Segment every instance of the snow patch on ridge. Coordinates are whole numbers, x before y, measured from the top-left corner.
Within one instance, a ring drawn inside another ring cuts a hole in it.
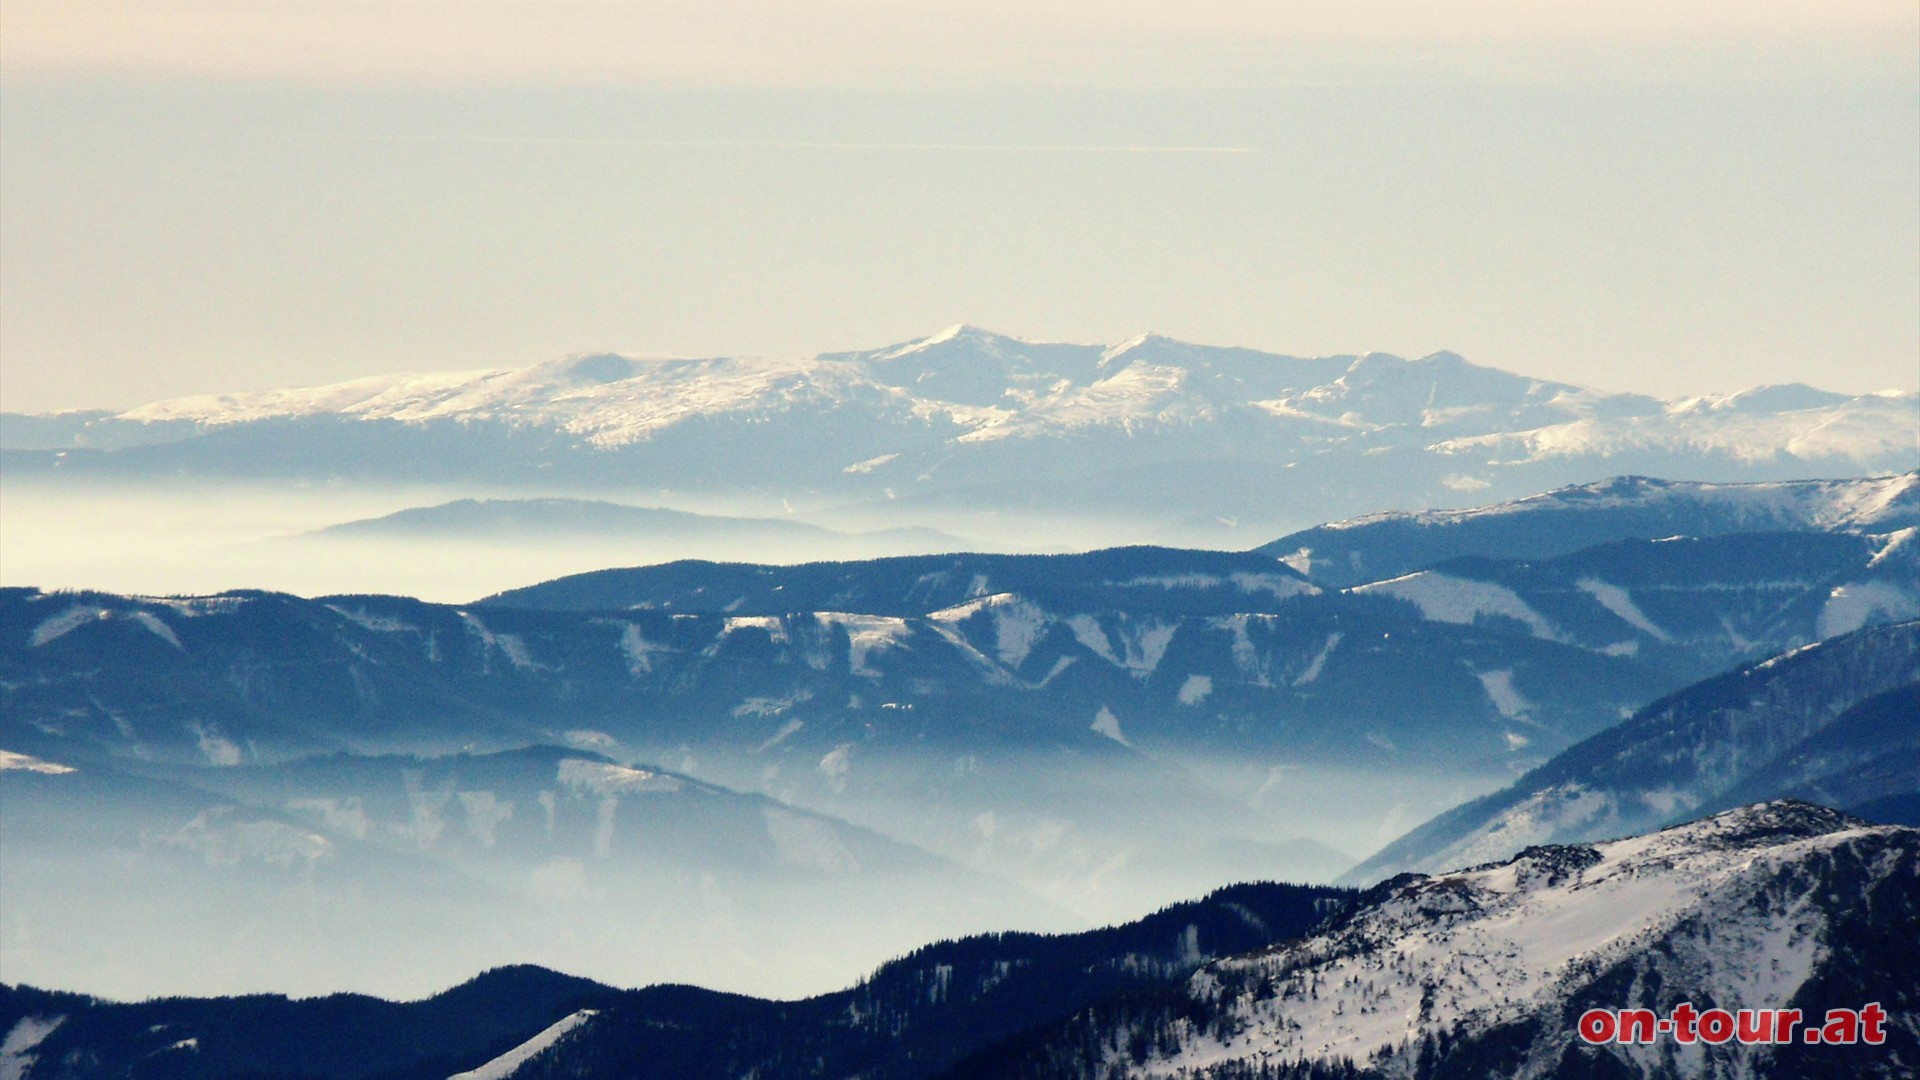
[[[1884,615],[1887,621],[1898,621],[1920,617],[1920,598],[1914,591],[1890,582],[1878,580],[1852,583],[1834,588],[1823,607],[1818,620],[1819,634],[1825,639],[1858,630],[1877,616]]]
[[[0,772],[9,771],[22,771],[48,775],[63,775],[77,772],[75,768],[41,759],[24,753],[0,749]]]
[[[593,622],[605,625],[616,625],[621,627],[621,635],[616,646],[626,659],[629,673],[636,678],[651,673],[653,669],[653,655],[678,651],[672,648],[649,641],[636,623],[610,619],[597,619]]]
[[[1178,624],[1162,622],[1156,619],[1144,620],[1137,624],[1122,616],[1112,630],[1121,648],[1117,652],[1107,630],[1095,616],[1082,614],[1073,616],[1065,621],[1081,644],[1112,665],[1129,671],[1137,678],[1146,678],[1156,670],[1178,628]]]
[[[1236,572],[1229,578],[1242,592],[1250,595],[1261,592],[1266,592],[1280,599],[1303,595],[1318,595],[1321,591],[1318,587],[1299,578],[1278,574]]]
[[[496,634],[478,617],[465,610],[455,612],[469,633],[481,641],[483,650],[490,651],[496,650],[507,659],[510,665],[518,670],[548,670],[534,661],[524,642],[518,635],[507,633]]]
[[[1592,578],[1582,578],[1576,582],[1576,587],[1590,595],[1607,610],[1639,630],[1664,643],[1671,643],[1673,639],[1670,634],[1647,618],[1631,597],[1626,589]]]
[[[790,640],[787,629],[783,621],[778,616],[730,616],[725,619],[718,639],[707,651],[707,655],[714,655],[722,642],[736,632],[749,629],[757,629],[766,633],[770,641],[775,644],[787,644]]]
[[[868,661],[874,653],[901,647],[901,643],[912,634],[906,620],[896,617],[830,612],[817,612],[814,619],[823,627],[836,627],[844,629],[848,637],[850,674],[878,679],[882,673],[869,665]]]
[[[1230,653],[1237,669],[1257,687],[1266,688],[1272,685],[1269,675],[1267,659],[1253,642],[1250,630],[1251,623],[1257,619],[1264,623],[1271,622],[1271,616],[1243,614],[1208,619],[1208,626],[1212,629],[1226,632],[1231,636]]]
[[[451,1075],[448,1080],[508,1080],[527,1063],[556,1044],[560,1039],[597,1015],[597,1010],[582,1009],[551,1025],[515,1048],[476,1069]]]
[[[845,467],[842,471],[848,474],[863,474],[868,473],[895,460],[901,456],[897,453],[889,453],[856,462]]]
[[[327,609],[355,624],[371,631],[384,633],[401,632],[418,632],[417,627],[393,618],[371,614],[363,609],[352,609],[334,604],[325,604]]]
[[[151,613],[144,611],[135,611],[130,614],[130,618],[154,635],[177,650],[185,652],[185,648],[172,628]]]
[[[109,619],[113,615],[110,610],[84,605],[76,605],[58,615],[47,618],[36,625],[29,637],[29,647],[38,648],[55,641],[90,621]]]
[[[1515,592],[1503,585],[1452,576],[1434,571],[1422,571],[1386,581],[1359,586],[1350,591],[1359,594],[1382,594],[1415,603],[1427,621],[1469,625],[1484,616],[1513,618],[1527,625],[1532,635],[1538,638],[1557,641],[1562,639],[1548,621]]]
[[[1329,634],[1322,648],[1318,651],[1304,670],[1294,678],[1292,684],[1297,687],[1314,683],[1322,672],[1324,664],[1343,638],[1343,632],[1335,631]]]
[[[784,722],[776,732],[756,748],[757,753],[764,752],[772,748],[799,731],[805,726],[805,722],[797,718],[793,718]]]
[[[222,806],[204,811],[165,840],[168,845],[198,852],[208,865],[227,866],[253,861],[288,869],[296,868],[309,869],[315,862],[333,856],[333,843],[325,837],[275,820],[236,820],[234,807]]]
[[[1131,744],[1122,731],[1119,720],[1107,706],[1103,705],[1097,713],[1093,721],[1089,726],[1092,731],[1130,748]]]
[[[1177,700],[1180,705],[1197,706],[1211,694],[1214,684],[1210,676],[1201,674],[1189,675],[1178,691]]]
[[[22,1080],[37,1058],[32,1051],[66,1020],[64,1015],[50,1017],[26,1016],[17,1021],[0,1042],[0,1080]]]
[[[560,784],[575,791],[586,791],[605,796],[614,796],[633,793],[672,793],[681,791],[684,785],[679,778],[655,772],[587,759],[567,758],[558,762],[557,779]]]
[[[491,791],[463,791],[458,793],[458,797],[466,813],[469,832],[485,847],[490,849],[496,846],[497,827],[514,816],[514,804],[510,801],[501,800]]]
[[[862,868],[859,860],[846,844],[834,824],[825,820],[776,807],[765,807],[764,814],[768,835],[775,847],[777,861],[783,865],[808,867],[838,876],[855,874]]]
[[[1495,671],[1475,673],[1485,692],[1502,717],[1512,720],[1528,719],[1532,705],[1513,686],[1514,673],[1510,668]]]

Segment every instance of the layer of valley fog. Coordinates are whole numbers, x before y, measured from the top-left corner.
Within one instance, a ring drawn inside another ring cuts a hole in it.
[[[98,481],[75,485],[12,476],[0,505],[0,528],[7,540],[0,585],[87,589],[144,595],[201,595],[240,588],[282,591],[304,596],[378,592],[454,604],[577,572],[688,559],[779,564],[963,551],[1057,553],[1133,544],[1244,550],[1317,522],[1302,516],[1239,520],[1166,521],[1135,513],[1107,517],[928,510],[911,522],[889,518],[872,506],[798,505],[780,496],[647,490],[630,493],[580,492],[578,498],[601,504],[677,511],[695,520],[640,529],[553,526],[536,530],[449,530],[403,539],[335,528],[462,499],[527,499],[525,489],[374,485],[212,483],[178,480],[159,486]]]
[[[449,876],[432,884],[397,858],[368,864],[369,879],[336,895],[321,887],[210,898],[189,875],[143,883],[139,895],[105,896],[83,876],[34,883],[32,912],[14,906],[0,932],[8,979],[131,999],[163,994],[370,992],[398,998],[426,995],[493,965],[532,962],[625,986],[678,981],[766,996],[795,997],[845,987],[881,963],[934,939],[998,930],[1066,931],[1124,921],[1237,880],[1327,880],[1429,815],[1509,781],[1512,774],[1360,774],[1265,760],[1161,762],[1218,794],[1210,810],[1171,804],[1126,772],[1009,779],[1015,789],[1076,788],[1045,806],[930,807],[941,794],[878,782],[885,794],[864,802],[816,797],[749,771],[653,748],[622,748],[617,755],[818,810],[919,849],[984,883],[967,905],[915,902],[910,880],[879,890],[871,907],[795,889],[771,904],[710,880],[624,903],[618,886],[556,877],[525,889]],[[778,563],[960,550],[1054,552],[1142,542],[1246,548],[1311,521],[1207,522],[1186,529],[1138,519],[1058,520],[1041,513],[916,522],[935,538],[874,531],[886,523],[823,506],[795,508],[749,496],[699,497],[649,490],[626,502],[715,517],[806,522],[822,535],[773,541],[743,526],[738,537],[650,535],[637,541],[586,533],[379,538],[315,536],[318,530],[462,498],[525,498],[525,492],[366,485],[250,485],[174,482],[161,489],[94,483],[69,488],[10,482],[0,513],[6,544],[3,584],[162,596],[263,588],[308,596],[383,592],[454,604],[570,573],[691,558]],[[92,945],[56,954],[34,912],[64,909]]]

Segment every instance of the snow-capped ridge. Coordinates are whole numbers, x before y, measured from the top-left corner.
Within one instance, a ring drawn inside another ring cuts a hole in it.
[[[1127,1076],[1191,1076],[1231,1062],[1351,1062],[1406,1076],[1437,1037],[1459,1045],[1522,1023],[1545,1023],[1540,1065],[1558,1059],[1572,1002],[1587,1000],[1601,979],[1615,979],[1605,996],[1616,1006],[1655,1005],[1653,987],[1729,1009],[1774,1007],[1790,1000],[1835,959],[1829,928],[1862,916],[1860,902],[1831,896],[1830,864],[1842,860],[1896,897],[1920,847],[1920,830],[1868,824],[1823,807],[1785,800],[1742,807],[1652,834],[1587,845],[1536,846],[1508,859],[1435,876],[1401,875],[1364,893],[1343,916],[1306,940],[1215,962],[1192,977],[1189,996],[1225,1024],[1175,1023],[1174,1038]],[[1665,978],[1628,979],[1651,965]],[[1703,963],[1669,959],[1699,954]],[[1548,1075],[1526,1068],[1514,1075]]]
[[[602,385],[633,378],[640,370],[639,363],[628,357],[614,353],[582,354],[536,366],[530,370],[552,377],[555,381],[573,385]]]
[[[1008,346],[1030,344],[1022,339],[1000,334],[968,323],[958,323],[924,337],[881,349],[869,355],[874,361],[883,363],[922,353],[936,347],[961,343],[992,352],[1002,351]]]
[[[1432,430],[1433,452],[1531,458],[1641,446],[1718,446],[1758,460],[1777,453],[1830,456],[1913,448],[1913,438],[1890,435],[1885,424],[1920,402],[1918,395],[1850,397],[1793,383],[1660,404],[1483,367],[1445,349],[1410,360],[1385,352],[1305,360],[1256,350],[1196,345],[1147,332],[1109,346],[1029,341],[962,323],[917,339],[873,350],[800,357],[638,357],[627,353],[586,352],[514,369],[374,376],[329,385],[170,399],[117,414],[120,422],[182,421],[214,428],[274,419],[329,418],[421,424],[444,420],[554,429],[601,450],[628,446],[694,418],[744,417],[754,419],[857,403],[879,423],[955,425],[954,444],[1099,428],[1186,427],[1243,415],[1285,425],[1306,422],[1324,433],[1400,427]]]
[[[1671,407],[1673,412],[1702,411],[1759,413],[1808,410],[1831,406],[1850,400],[1848,395],[1822,390],[1803,383],[1768,384],[1726,395],[1709,395],[1678,400]]]

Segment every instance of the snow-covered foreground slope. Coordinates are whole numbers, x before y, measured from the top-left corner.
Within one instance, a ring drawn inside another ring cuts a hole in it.
[[[1910,940],[1891,955],[1876,951],[1886,935],[1909,933],[1920,915],[1920,831],[1874,826],[1813,805],[1781,802],[1747,807],[1650,835],[1594,845],[1533,848],[1502,864],[1384,884],[1349,920],[1298,943],[1216,963],[1196,974],[1188,988],[1198,1017],[1165,1019],[1154,1050],[1131,1063],[1124,1050],[1126,1030],[1113,1031],[1115,1074],[1136,1077],[1249,1076],[1240,1066],[1292,1067],[1354,1063],[1371,1076],[1800,1076],[1825,1053],[1834,1074],[1878,1062],[1857,1075],[1898,1075],[1919,1065],[1915,1017],[1900,1010],[1915,999],[1920,980],[1903,963],[1915,951]],[[1646,1045],[1585,1046],[1574,1034],[1575,1020],[1588,1008],[1648,1008],[1664,1016],[1680,1002],[1727,1010],[1799,1007],[1818,1020],[1827,1008],[1880,1002],[1894,1017],[1886,1046],[1868,1047],[1681,1046],[1671,1037]]]

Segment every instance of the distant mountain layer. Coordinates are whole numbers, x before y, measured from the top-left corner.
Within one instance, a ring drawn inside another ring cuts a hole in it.
[[[791,520],[699,514],[675,510],[569,498],[461,499],[432,506],[411,508],[378,517],[341,523],[307,533],[307,537],[326,539],[457,539],[538,540],[571,535],[607,540],[668,538],[737,540],[749,535],[769,541],[816,547],[856,539],[911,540],[922,544],[958,546],[961,542],[936,530],[920,528],[887,530],[883,533],[850,534]]]
[[[1566,750],[1508,788],[1453,809],[1396,841],[1348,874],[1346,879],[1364,883],[1406,870],[1430,871],[1507,856],[1529,845],[1586,842],[1660,827],[1715,809],[1760,798],[1799,797],[1843,807],[1895,809],[1920,795],[1920,621],[1858,631],[1730,672],[1654,703],[1624,722]]]
[[[1888,533],[1920,525],[1920,471],[1866,479],[1731,484],[1672,481],[1629,475],[1472,509],[1384,513],[1318,526],[1277,539],[1255,550],[1279,558],[1322,585],[1341,587],[1399,576],[1451,558],[1475,555],[1530,559],[1548,558],[1609,541],[1786,531]]]
[[[557,731],[594,727],[659,761],[687,754],[824,758],[841,747],[940,746],[960,754],[1059,745],[1169,753],[1277,754],[1295,763],[1418,760],[1454,768],[1562,748],[1656,697],[1720,670],[1866,625],[1920,617],[1920,544],[1906,531],[1892,536],[1769,534],[1605,545],[1549,561],[1456,560],[1413,575],[1338,592],[1320,590],[1283,565],[1256,555],[1127,548],[1075,556],[939,556],[773,567],[689,563],[582,575],[463,608],[375,596],[309,600],[263,593],[171,600],[11,590],[0,594],[0,661],[10,729],[31,738],[76,737],[159,759],[207,760],[209,744],[269,759],[314,751],[454,749],[477,740],[539,741]],[[808,782],[845,786],[831,770]]]
[[[1381,354],[1305,359],[1145,336],[1112,346],[1034,343],[959,326],[923,339],[869,351],[790,359],[643,359],[587,355],[521,369],[374,377],[332,386],[178,399],[120,413],[8,418],[4,428],[10,473],[77,481],[89,476],[340,477],[470,482],[514,486],[746,491],[812,508],[858,507],[896,522],[901,514],[967,515],[991,523],[995,513],[1119,516],[1166,528],[1217,517],[1238,521],[1320,520],[1388,505],[1446,506],[1470,497],[1508,497],[1623,470],[1737,481],[1914,469],[1920,392],[1844,396],[1796,385],[1673,401],[1595,391],[1477,366],[1444,351],[1414,361]]]
[[[623,992],[528,967],[498,970],[422,1002],[396,1005],[364,998],[168,999],[133,1005],[0,986],[0,1020],[11,1064],[25,1080],[159,1073],[191,1080],[302,1075],[317,1080],[449,1077],[461,1080],[802,1078],[856,1076],[879,1080],[1116,1080],[1179,1076],[1201,1080],[1551,1076],[1594,1080],[1625,1075],[1795,1077],[1889,1075],[1920,1051],[1913,925],[1920,916],[1920,830],[1869,825],[1821,807],[1786,801],[1744,807],[1656,834],[1600,845],[1532,848],[1512,860],[1434,877],[1404,876],[1363,893],[1275,884],[1236,885],[1116,928],[1070,935],[992,934],[932,944],[887,964],[847,990],[782,1003],[670,985]],[[1647,1008],[1665,1016],[1684,1001],[1696,1009],[1800,1009],[1790,1044],[1584,1044],[1574,1023],[1587,1008]],[[1879,1045],[1806,1045],[1798,1036],[1834,1008],[1858,1009],[1872,1001],[1886,1013]]]
[[[1137,548],[1063,556],[960,555],[773,567],[689,563],[565,579],[483,604],[454,607],[383,596],[301,598],[260,592],[173,599],[0,589],[0,748],[63,763],[89,753],[151,764],[268,765],[315,753],[436,755],[567,741],[849,820],[1022,885],[1087,918],[1108,918],[1249,872],[1325,881],[1398,830],[1510,778],[1688,683],[1850,630],[1920,617],[1920,546],[1909,529],[1891,535],[1778,533],[1610,543],[1548,560],[1455,559],[1404,577],[1344,590],[1321,589],[1267,556]]]
[[[716,558],[747,557],[793,561],[959,550],[974,546],[950,534],[928,527],[896,527],[847,532],[786,518],[707,514],[578,498],[471,498],[405,509],[378,517],[344,522],[294,536],[265,541],[253,547],[338,563],[386,558],[408,551],[448,566],[518,566],[529,578],[540,572],[534,567],[596,567],[614,563],[696,557]]]
[[[1014,594],[1034,603],[1089,611],[1128,610],[1220,614],[1265,610],[1281,599],[1320,591],[1291,568],[1260,554],[1203,551],[1141,546],[1066,555],[1006,555],[967,553],[811,563],[789,566],[690,561],[588,572],[505,592],[478,601],[481,605],[538,610],[604,611],[634,609],[750,615],[782,615],[800,611],[838,610],[890,616],[918,616],[1002,594]]]

